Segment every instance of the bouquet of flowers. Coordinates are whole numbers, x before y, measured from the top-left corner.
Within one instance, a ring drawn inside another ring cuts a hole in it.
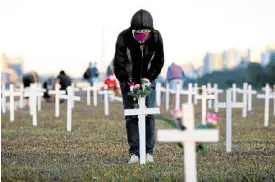
[[[128,95],[132,96],[134,101],[135,101],[134,108],[139,108],[138,101],[139,98],[142,97],[146,97],[151,93],[152,89],[150,85],[149,85],[144,81],[142,81],[141,84],[135,84],[135,82],[128,83],[128,84],[130,88],[130,93],[129,91]]]

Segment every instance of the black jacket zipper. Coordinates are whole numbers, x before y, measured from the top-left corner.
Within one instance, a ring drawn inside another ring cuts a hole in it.
[[[143,65],[143,56],[144,52],[143,49],[144,51],[144,46],[146,45],[142,44],[140,45],[142,60],[141,61],[141,65],[140,78],[140,83],[142,79]]]

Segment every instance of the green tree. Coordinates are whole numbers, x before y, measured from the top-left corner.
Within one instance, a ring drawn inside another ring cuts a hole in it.
[[[250,83],[257,88],[261,88],[261,86],[263,86],[265,76],[264,78],[264,71],[260,64],[256,63],[249,63],[246,70],[245,78],[246,82]]]
[[[271,85],[274,85],[275,83],[275,61],[274,63],[270,62],[270,64],[268,64],[265,70],[265,81]]]

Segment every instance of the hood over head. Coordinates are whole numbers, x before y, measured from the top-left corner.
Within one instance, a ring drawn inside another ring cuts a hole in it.
[[[131,28],[137,30],[146,29],[153,30],[153,19],[151,15],[148,11],[141,9],[142,10],[137,11],[133,16],[131,20]]]

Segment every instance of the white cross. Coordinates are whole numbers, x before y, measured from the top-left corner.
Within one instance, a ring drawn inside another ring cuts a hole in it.
[[[51,95],[55,94],[55,117],[59,117],[60,113],[59,110],[60,112],[59,108],[60,110],[59,106],[60,102],[59,96],[61,95],[65,95],[66,94],[65,90],[60,90],[60,86],[61,87],[59,84],[55,84],[55,90],[50,90],[49,93]]]
[[[252,109],[252,96],[253,94],[257,94],[257,91],[252,90],[252,85],[248,85],[248,111],[251,111]]]
[[[37,106],[38,111],[41,111],[41,95],[38,95],[37,105],[38,107]],[[38,86],[38,90],[39,92],[43,92],[43,93],[47,91],[44,89],[42,89],[42,87],[40,83],[36,86]]]
[[[170,97],[169,99],[170,95],[170,91],[169,84],[167,81],[166,86],[166,111],[170,110],[169,109],[169,107]]]
[[[192,87],[192,83],[189,83],[188,86],[188,90],[184,90],[180,91],[180,94],[183,94],[188,95],[188,99],[187,103],[190,104],[192,104],[192,95],[195,95],[196,94],[196,90],[195,92],[194,89]]]
[[[71,131],[72,127],[72,104],[73,102],[71,101],[80,101],[80,97],[76,96],[74,96],[74,90],[73,86],[69,86],[68,88],[67,86],[67,95],[59,95],[59,98],[66,99],[67,99],[67,131]]]
[[[218,85],[216,84],[214,84],[214,88],[211,88],[211,86],[209,91],[207,88],[208,93],[214,94],[215,97],[214,102],[214,103],[218,103],[219,101],[218,102],[219,98],[219,94],[224,92],[222,91],[224,90],[218,89]],[[218,112],[218,107],[213,107],[215,108],[215,112]],[[210,104],[212,109],[212,102]],[[208,104],[209,106],[209,101]]]
[[[198,103],[197,94],[194,94],[194,105],[197,105]],[[194,92],[197,92],[198,90],[198,85],[196,82],[194,85]]]
[[[106,85],[104,85],[104,90],[102,91],[97,92],[100,94],[103,94],[104,96],[104,112],[105,116],[108,116],[109,114],[109,95],[112,95],[113,93],[112,91],[108,90],[108,86]]]
[[[202,108],[202,124],[205,125],[206,123],[206,117],[207,107],[206,103],[207,105],[207,100],[210,99],[215,99],[215,95],[212,95],[207,93],[207,89],[205,85],[203,86],[202,87],[202,95],[197,95],[197,99],[201,99],[202,101],[201,100]],[[197,92],[196,94],[198,94]]]
[[[139,109],[125,109],[124,111],[124,115],[127,116],[132,116],[137,115],[138,117],[139,136],[139,142],[140,160],[140,164],[145,164],[146,162],[145,158],[146,154],[146,137],[145,133],[146,129],[145,122],[146,122],[145,117],[146,115],[151,114],[158,114],[160,113],[160,109],[158,108],[147,108],[145,104],[145,97],[142,97],[138,99]]]
[[[275,117],[275,97],[273,97],[273,114]],[[275,94],[275,86],[274,84],[273,89],[274,90],[270,89],[270,94],[272,94],[270,95]],[[263,86],[262,91],[265,91],[265,87],[264,88]],[[272,91],[273,91],[273,92],[272,93]],[[271,99],[272,99],[272,98],[271,97]]]
[[[226,110],[226,152],[231,152],[232,148],[232,108],[242,108],[244,104],[243,102],[240,103],[232,102],[232,89],[228,89],[227,91],[226,89],[226,102],[224,103],[214,103],[215,107],[221,108],[225,108]]]
[[[237,97],[237,90],[238,90],[236,86],[236,83],[233,83],[232,86],[233,102],[233,103],[237,102],[236,95]]]
[[[37,107],[36,109],[37,103],[37,97],[39,96],[43,96],[43,93],[42,92],[38,92],[41,91],[37,88],[36,84],[31,84],[30,88],[29,89],[25,91],[24,95],[29,97],[29,102],[31,114],[32,116],[33,126],[37,126]]]
[[[19,106],[21,109],[24,108],[24,88],[23,84],[20,84],[20,88],[15,90],[21,93],[20,96],[20,101],[19,102],[20,106]]]
[[[72,83],[71,87],[72,89],[72,93],[74,97],[75,95],[75,91],[79,91],[80,89],[75,87],[75,85],[76,84]],[[73,102],[71,103],[71,107],[74,108],[74,100],[73,99],[69,101]],[[68,86],[67,89],[68,91]]]
[[[122,103],[123,101],[122,97],[114,96],[114,94],[110,95],[109,96],[110,100],[117,101]]]
[[[14,121],[14,109],[15,111],[14,105],[15,105],[14,101],[14,97],[16,96],[20,96],[22,94],[19,92],[15,92],[14,85],[12,84],[10,84],[9,89],[9,91],[5,93],[8,97],[9,95],[10,101],[10,121]]]
[[[264,127],[268,127],[269,123],[269,99],[273,99],[272,98],[275,100],[275,93],[270,92],[270,89],[269,84],[266,84],[265,88],[264,91],[265,89],[265,94],[259,94],[258,93],[257,98],[264,98],[265,100],[265,107],[264,122]]]
[[[207,92],[210,94],[214,93],[212,92],[213,90],[211,87],[211,83],[207,83]],[[212,100],[208,100],[208,108],[211,109],[212,109],[212,104],[213,104]]]
[[[7,90],[6,92],[6,87],[3,83],[2,85],[1,94],[2,95],[1,102],[2,106],[1,109],[2,107],[2,112],[5,113],[6,113],[6,100],[7,94],[6,96]]]
[[[156,83],[156,106],[159,107],[160,107],[161,103],[161,99],[162,101],[161,97],[161,93],[166,91],[166,89],[161,86],[161,83]]]
[[[97,104],[97,90],[98,90],[95,84],[93,87],[90,86],[86,88],[83,88],[83,90],[87,92],[87,105],[90,105],[91,103],[91,91],[93,91],[93,103],[95,107]]]
[[[238,92],[243,94],[243,105],[244,103],[242,113],[242,117],[245,118],[247,117],[247,96],[249,92],[248,89],[248,83],[243,83],[243,89],[237,89]],[[234,98],[233,101],[234,103]]]
[[[194,111],[194,106],[191,104],[183,104],[182,109],[183,107],[183,122],[187,130],[181,131],[177,129],[164,129],[158,130],[157,135],[158,141],[161,142],[183,142],[184,148],[184,156],[185,182],[196,182],[197,180],[196,157],[196,143],[194,142],[217,142],[219,139],[219,130],[217,129],[199,129],[195,130]]]

